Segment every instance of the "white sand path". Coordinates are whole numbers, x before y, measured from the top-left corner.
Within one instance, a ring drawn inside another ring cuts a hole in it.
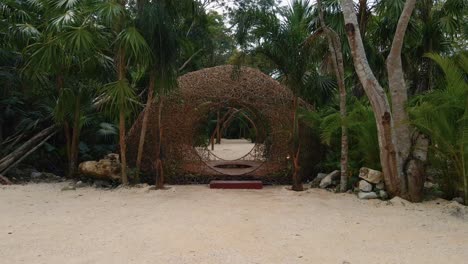
[[[334,263],[338,264],[347,263],[468,263],[468,222],[454,217],[443,212],[445,201],[433,202],[404,206],[400,204],[388,205],[378,200],[362,201],[350,194],[335,194],[322,190],[314,189],[299,193],[286,190],[283,186],[267,187],[262,190],[211,190],[204,186],[178,186],[166,191],[147,191],[135,188],[110,191],[84,188],[73,191],[59,191],[66,183],[0,187],[0,263],[9,264],[21,263],[48,264],[99,263],[105,264],[182,263],[233,263],[237,264],[258,263]]]
[[[221,138],[221,144],[214,144],[214,150],[211,151],[211,144],[209,147],[210,151],[214,153],[217,156],[225,160],[235,160],[241,158],[250,152],[255,145],[255,144],[248,140],[244,139],[229,139]]]

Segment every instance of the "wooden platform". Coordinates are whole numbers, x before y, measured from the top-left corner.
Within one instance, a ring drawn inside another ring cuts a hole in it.
[[[263,162],[255,161],[245,161],[241,160],[229,161],[225,161],[218,160],[214,161],[209,161],[205,164],[214,171],[218,172],[224,175],[228,175],[235,176],[244,175],[254,171],[261,166]]]
[[[214,180],[210,182],[210,188],[213,189],[262,189],[263,185],[262,181],[230,181]]]

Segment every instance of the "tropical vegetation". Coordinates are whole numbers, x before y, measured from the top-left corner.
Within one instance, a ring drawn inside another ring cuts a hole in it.
[[[295,99],[288,114],[294,117],[290,141],[292,188],[300,192],[303,182],[312,179],[318,171],[340,169],[342,173],[340,190],[345,191],[353,187],[359,170],[362,166],[383,170],[388,193],[414,201],[422,201],[424,182],[429,179],[438,184],[445,198],[461,196],[468,202],[468,31],[467,0],[415,0],[373,1],[330,0],[312,1],[246,0],[229,2],[212,0],[136,0],[4,0],[0,4],[0,173],[11,178],[16,167],[31,167],[73,178],[81,161],[97,159],[110,152],[120,152],[122,183],[126,184],[139,181],[141,160],[144,153],[150,106],[154,101],[160,121],[165,97],[177,89],[177,77],[189,72],[222,64],[245,65],[257,68],[276,79],[291,91]],[[141,111],[143,120],[138,149],[136,167],[127,169],[125,137]],[[313,168],[307,167],[308,148],[301,132],[304,128],[311,130],[305,135],[321,140],[320,159]],[[156,149],[158,154],[154,181],[160,189],[164,184],[163,150],[160,143],[165,135],[159,130]],[[313,110],[300,108],[302,100],[312,106]]]

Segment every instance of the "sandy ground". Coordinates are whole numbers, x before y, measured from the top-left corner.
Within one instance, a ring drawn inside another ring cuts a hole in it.
[[[358,200],[353,194],[335,194],[322,190],[314,189],[299,193],[289,191],[280,186],[266,188],[262,190],[211,190],[204,186],[177,186],[165,191],[150,191],[144,188],[101,190],[89,187],[70,191],[60,191],[64,183],[0,187],[0,263],[45,263],[49,264],[88,263],[164,263],[268,263],[352,263],[468,263],[468,222],[447,214],[443,210],[445,201],[439,200],[416,205]]]
[[[250,152],[255,145],[255,143],[251,143],[249,140],[243,139],[225,139],[221,139],[221,144],[215,144],[212,152],[217,156],[225,160],[235,160],[240,158],[244,156]],[[209,148],[211,151],[211,146]]]

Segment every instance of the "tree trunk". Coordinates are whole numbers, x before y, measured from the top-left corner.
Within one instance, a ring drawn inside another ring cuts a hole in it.
[[[391,49],[386,62],[389,85],[392,98],[392,112],[394,120],[394,126],[393,130],[395,143],[397,151],[397,160],[398,172],[400,179],[401,189],[401,193],[404,198],[414,201],[421,201],[421,192],[424,182],[423,163],[413,158],[410,151],[412,146],[409,119],[405,107],[406,107],[408,95],[402,67],[401,55],[406,29],[415,6],[416,0],[407,0],[398,22],[396,31],[392,43]]]
[[[0,119],[0,146],[2,145],[3,141],[3,121],[4,120]]]
[[[211,150],[214,150],[214,138],[217,133],[218,129],[218,125],[223,124],[222,128],[219,131],[220,134],[223,134],[224,132],[225,125],[230,122],[231,118],[235,113],[239,112],[240,111],[234,108],[230,108],[224,115],[220,120],[218,117],[218,122],[215,130],[212,134],[210,138],[211,148]]]
[[[162,150],[163,131],[162,124],[162,118],[163,100],[163,96],[161,95],[159,96],[158,105],[158,121],[157,125],[158,129],[158,134],[156,150],[156,162],[155,166],[156,172],[156,184],[155,184],[157,189],[163,189],[164,187],[164,178]]]
[[[16,149],[11,153],[4,157],[0,161],[0,173],[4,173],[6,169],[23,157],[32,149],[43,141],[43,140],[51,135],[56,133],[56,126],[54,125],[43,130],[24,143]]]
[[[12,185],[12,183],[9,179],[2,175],[0,175],[0,185]]]
[[[30,149],[25,153],[18,158],[19,159],[14,160],[14,163],[10,165],[1,171],[1,173],[5,173],[10,169],[17,165],[31,154],[37,150],[39,148],[53,136],[56,132],[57,131],[54,131],[50,134],[44,139],[35,145],[34,146],[32,149]]]
[[[367,0],[359,0],[359,26],[361,34],[365,35],[365,34],[367,27],[368,15],[367,4]]]
[[[337,33],[331,29],[327,27],[324,18],[323,11],[321,7],[321,0],[317,0],[317,3],[319,11],[319,17],[321,25],[326,35],[330,52],[331,54],[335,74],[339,88],[340,98],[340,107],[341,129],[341,154],[340,165],[341,169],[340,190],[341,192],[345,192],[347,188],[348,170],[348,142],[347,129],[345,121],[347,113],[346,108],[346,93],[344,70],[343,56],[342,52],[341,41]]]
[[[122,184],[127,185],[128,183],[128,178],[126,172],[127,164],[126,159],[126,155],[125,128],[125,114],[123,110],[119,110],[119,139],[120,149],[121,169],[121,174]]]
[[[70,153],[69,168],[69,172],[67,176],[72,177],[76,171],[78,161],[79,145],[80,123],[80,95],[77,95],[75,102],[74,117],[73,123],[73,127],[71,143]]]
[[[415,6],[416,0],[407,0],[400,16],[395,34],[393,39],[390,53],[387,59],[387,70],[392,101],[392,113],[384,91],[378,82],[369,66],[365,53],[360,33],[353,8],[353,0],[342,0],[342,7],[346,26],[346,30],[352,53],[356,71],[373,108],[377,123],[381,163],[384,176],[385,183],[391,196],[400,196],[411,201],[420,201],[422,197],[422,189],[424,182],[423,161],[411,153],[412,142],[408,118],[405,108],[407,100],[407,93],[401,59],[401,52],[406,29]]]
[[[217,117],[216,134],[216,144],[221,144],[221,140],[220,127],[220,113],[218,109],[217,113]]]
[[[292,190],[297,191],[304,191],[300,172],[300,163],[299,159],[300,155],[300,148],[299,137],[297,112],[298,104],[298,97],[294,95],[293,106],[293,118],[292,143],[292,147],[291,156],[293,163],[292,188]]]
[[[147,129],[149,117],[149,111],[153,100],[153,96],[155,84],[155,78],[152,74],[150,77],[149,89],[148,92],[146,105],[144,110],[142,124],[139,141],[137,156],[136,163],[136,168],[138,175],[140,171],[142,159]]]
[[[126,152],[126,144],[125,139],[126,133],[126,129],[125,120],[126,122],[125,113],[125,109],[123,109],[123,106],[118,106],[120,107],[119,112],[119,140],[120,150],[121,170],[121,174],[122,184],[127,185],[128,183],[128,179],[126,171],[127,167]],[[125,80],[125,52],[121,47],[118,51],[117,58],[118,80],[121,81]]]
[[[65,119],[64,122],[64,132],[66,144],[66,149],[67,159],[70,164],[71,158],[71,144],[70,129],[69,124]],[[59,96],[62,95],[64,86],[64,79],[62,75],[60,74],[59,73],[56,77],[56,84],[59,95]]]
[[[397,156],[394,142],[393,127],[393,121],[390,106],[384,90],[379,83],[370,68],[365,52],[352,0],[342,0],[341,2],[345,23],[345,27],[351,51],[356,72],[373,109],[377,124],[381,164],[385,183],[388,193],[392,196],[396,196],[400,195],[400,180],[398,175],[397,160]]]

